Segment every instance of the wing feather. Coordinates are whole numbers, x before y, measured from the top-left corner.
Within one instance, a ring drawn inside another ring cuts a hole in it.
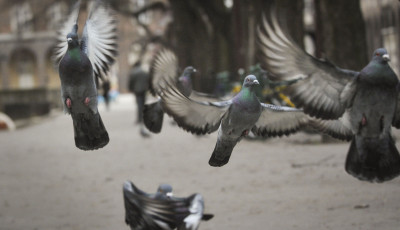
[[[116,31],[117,29],[116,20],[113,14],[107,5],[99,0],[96,0],[92,6],[84,28],[81,43],[81,48],[88,56],[93,66],[96,77],[104,78],[109,70],[110,66],[114,63],[117,55],[117,38]]]
[[[161,49],[156,55],[151,65],[150,75],[150,79],[151,85],[150,89],[153,95],[155,96],[159,94],[162,87],[165,87],[164,82],[168,82],[171,85],[175,85],[178,78],[179,77],[178,72],[178,59],[176,55],[171,50],[167,49]]]
[[[154,199],[152,195],[144,192],[139,189],[131,182],[125,182],[123,188],[124,201],[126,213],[126,223],[131,226],[132,229],[152,229],[157,230],[174,229],[183,222],[184,218],[190,214],[189,206],[190,204],[190,199],[186,198],[173,198],[166,200]]]
[[[274,11],[271,10],[271,18],[269,22],[264,14],[261,25],[258,29],[257,33],[260,52],[260,59],[266,69],[271,72],[273,80],[287,81],[297,79],[302,79],[287,87],[285,92],[289,94],[292,100],[297,107],[302,107],[307,114],[325,119],[333,119],[338,118],[344,113],[347,102],[342,100],[347,98],[341,96],[343,90],[352,80],[359,73],[354,71],[341,69],[335,66],[330,62],[317,59],[308,54],[287,37],[279,25]]]
[[[185,96],[174,86],[167,83],[165,83],[167,87],[163,89],[160,95],[163,108],[166,113],[173,117],[180,127],[189,132],[199,134],[211,133],[217,130],[220,124],[222,118],[226,113],[232,103],[232,100],[216,102],[210,102],[206,101],[204,102],[196,101]]]
[[[262,112],[259,119],[254,126],[252,130],[255,134],[262,136],[277,136],[288,135],[296,132],[307,125],[311,118],[301,110],[294,108],[261,103],[262,107]]]

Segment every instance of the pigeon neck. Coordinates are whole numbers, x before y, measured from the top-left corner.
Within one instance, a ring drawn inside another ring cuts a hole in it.
[[[68,48],[68,53],[71,57],[72,59],[77,61],[81,61],[81,57],[80,50],[78,47],[74,47],[72,48]]]
[[[242,92],[242,97],[246,99],[251,98],[254,94],[252,89],[250,88],[252,87],[243,87]]]

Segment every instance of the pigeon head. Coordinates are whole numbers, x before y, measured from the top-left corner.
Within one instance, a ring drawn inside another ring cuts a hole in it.
[[[196,69],[194,67],[190,66],[189,66],[185,68],[182,74],[182,77],[180,78],[185,77],[190,77],[191,75],[192,74],[196,72]]]
[[[79,46],[79,42],[78,37],[76,33],[69,33],[67,36],[68,47],[72,48],[77,47]]]
[[[259,83],[256,77],[257,76],[252,75],[248,75],[244,80],[243,87],[251,87],[255,85],[259,85]]]
[[[165,195],[168,197],[171,197],[172,195],[172,186],[168,184],[160,184],[157,190],[157,193]]]
[[[374,51],[373,58],[371,59],[381,62],[386,62],[390,61],[390,58],[388,54],[386,49],[384,48],[379,48]]]

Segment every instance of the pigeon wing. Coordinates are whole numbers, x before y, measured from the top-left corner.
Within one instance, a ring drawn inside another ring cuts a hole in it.
[[[144,192],[139,189],[131,182],[125,182],[123,189],[124,201],[126,213],[125,219],[127,224],[130,225],[132,230],[141,229],[147,229],[158,230],[173,229],[182,223],[184,219],[190,214],[189,207],[190,201],[186,198],[173,198],[166,200],[154,199],[152,195]]]
[[[177,57],[171,50],[167,49],[163,49],[158,52],[151,65],[150,74],[150,89],[151,93],[155,96],[159,94],[162,87],[165,87],[164,83],[166,82],[172,85],[175,85],[178,78],[178,61]]]
[[[298,79],[302,79],[287,87],[287,92],[296,106],[304,108],[304,112],[311,115],[325,119],[334,119],[339,117],[344,113],[347,102],[341,101],[341,99],[349,97],[340,97],[346,85],[359,73],[354,71],[341,69],[329,62],[317,59],[307,53],[299,47],[286,36],[278,24],[276,16],[272,11],[270,23],[264,14],[262,22],[257,32],[260,52],[260,60],[263,65],[272,74],[271,78],[282,81],[288,81]]]
[[[53,61],[58,64],[62,58],[65,54],[68,48],[67,37],[68,33],[73,32],[77,33],[78,27],[77,23],[79,14],[80,4],[81,1],[77,1],[73,6],[69,15],[67,19],[61,27],[57,32],[57,43],[54,49],[54,53],[52,57]]]
[[[167,85],[160,95],[163,108],[166,113],[173,117],[180,127],[189,132],[199,134],[211,133],[218,129],[221,120],[228,110],[232,102],[232,100],[216,102],[207,102],[209,101],[202,102],[193,100],[185,96],[175,87],[166,83]]]
[[[261,103],[262,107],[262,112],[258,120],[255,124],[252,130],[255,134],[262,136],[277,136],[288,135],[297,131],[307,125],[311,118],[306,114],[302,110],[290,107],[267,104]]]
[[[311,119],[313,120],[309,122],[310,126],[317,130],[321,132],[329,135],[335,138],[346,141],[350,141],[353,137],[354,136],[353,132],[349,128],[344,125],[342,118],[337,119],[339,120],[331,120]]]
[[[117,38],[116,29],[117,31],[116,20],[107,5],[99,0],[98,0],[93,3],[89,15],[84,28],[81,43],[81,50],[86,53],[93,66],[95,76],[104,79],[110,67],[115,61],[117,54]]]
[[[188,206],[190,214],[186,216],[178,230],[187,230],[198,229],[201,220],[208,220],[212,218],[214,214],[205,214],[206,216],[207,217],[203,218],[204,206],[204,201],[203,197],[199,194],[194,194],[187,198],[189,202],[189,206]]]

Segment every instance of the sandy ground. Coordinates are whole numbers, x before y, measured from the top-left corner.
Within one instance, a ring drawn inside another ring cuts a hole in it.
[[[319,229],[361,229],[400,230],[400,178],[381,184],[372,184],[359,181],[345,173],[343,166],[349,143],[342,142],[326,144],[321,143],[320,136],[301,133],[289,137],[260,141],[243,140],[235,148],[229,164],[221,168],[209,167],[208,160],[216,142],[216,133],[202,137],[193,136],[174,126],[166,119],[161,134],[144,139],[139,134],[139,128],[134,125],[135,115],[132,96],[126,96],[118,99],[108,112],[100,105],[101,114],[112,141],[104,148],[98,151],[84,152],[74,147],[72,121],[69,116],[57,113],[36,124],[11,132],[0,132],[0,230],[34,230],[103,230],[129,229],[124,222],[124,211],[122,195],[122,183],[126,180],[132,180],[139,188],[153,193],[160,182],[173,184],[175,196],[187,196],[195,192],[201,193],[205,199],[206,211],[216,215],[213,219],[200,225],[200,229],[206,230],[245,229],[263,230],[268,229]]]

